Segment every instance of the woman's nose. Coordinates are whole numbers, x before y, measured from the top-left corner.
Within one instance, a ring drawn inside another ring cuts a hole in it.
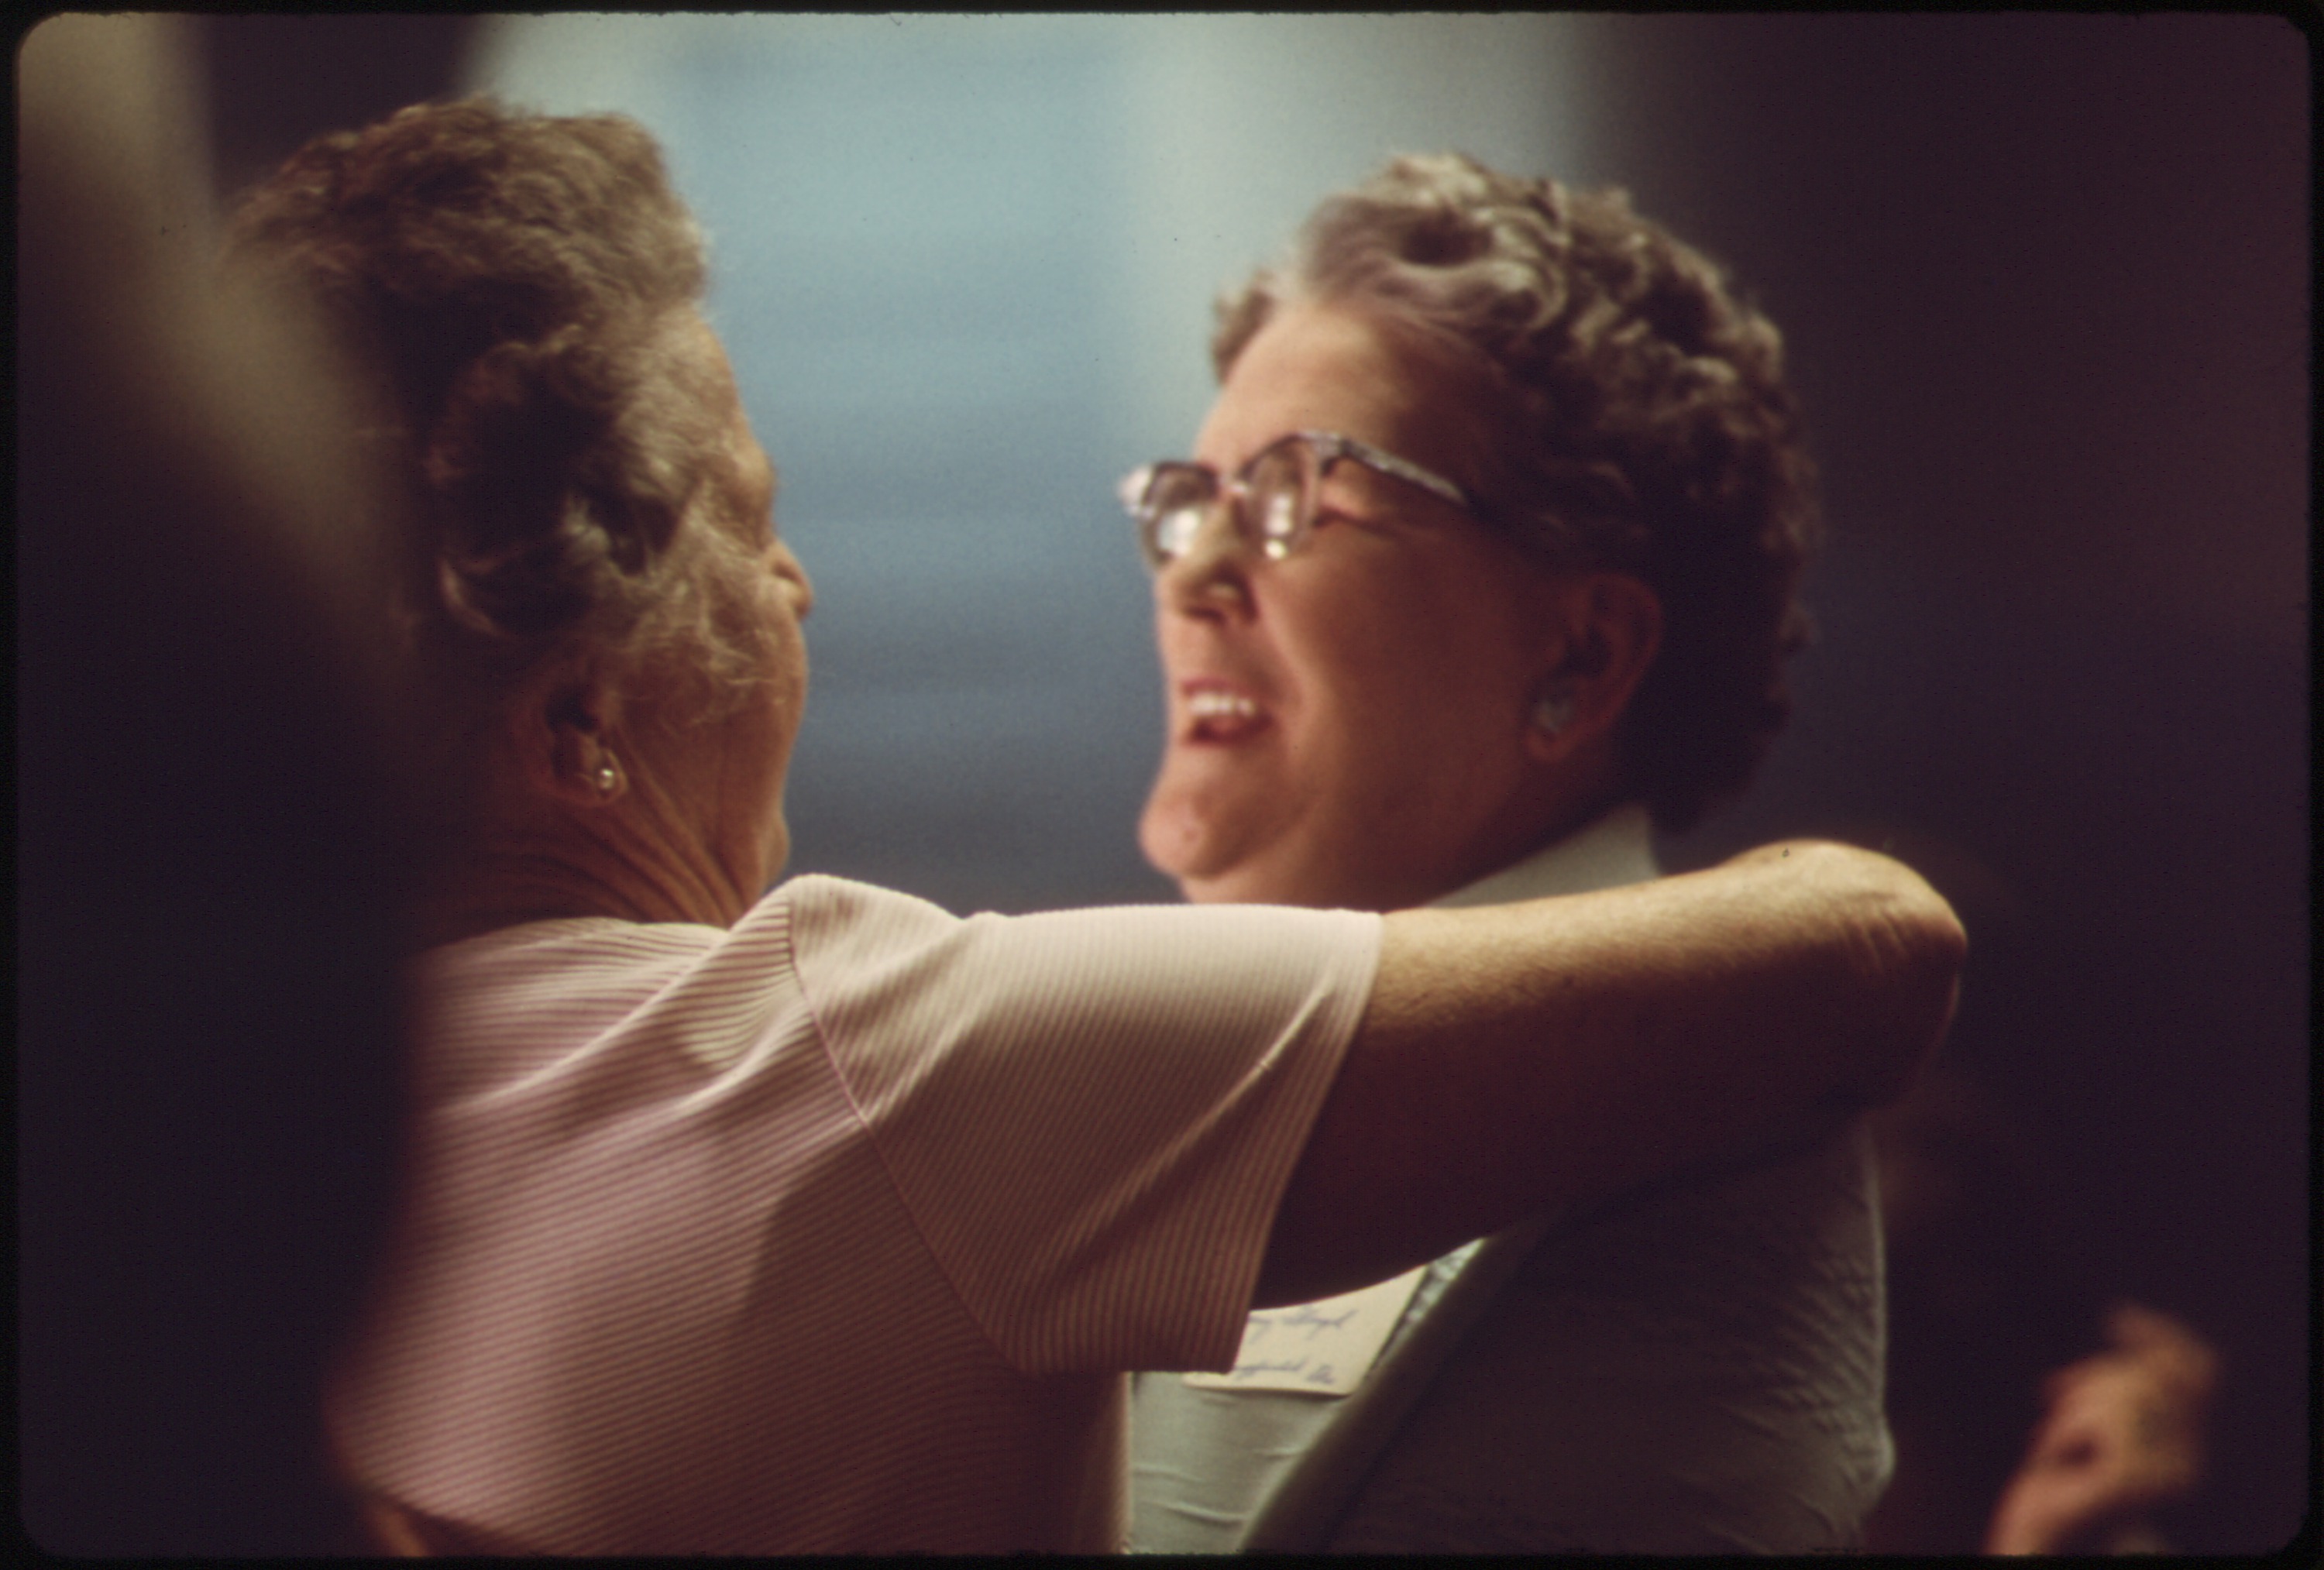
[[[790,601],[795,617],[803,620],[810,613],[814,603],[813,588],[803,566],[786,542],[777,540],[771,546],[768,559],[770,567],[784,588]]]
[[[1188,614],[1219,611],[1223,605],[1247,610],[1250,602],[1248,576],[1253,555],[1240,519],[1244,499],[1231,491],[1223,491],[1204,514],[1182,552],[1160,568],[1155,580],[1158,598],[1167,605]]]

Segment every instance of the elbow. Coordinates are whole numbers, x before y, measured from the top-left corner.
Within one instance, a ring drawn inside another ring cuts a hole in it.
[[[1905,945],[1910,953],[1908,987],[1929,1047],[1932,1049],[1949,1026],[1958,1003],[1960,982],[1968,955],[1968,935],[1956,913],[1939,893],[1915,874],[1917,898],[1909,918],[1912,929]]]
[[[1908,1092],[1945,1037],[1958,1006],[1961,974],[1968,956],[1968,934],[1952,907],[1925,879],[1900,862],[1886,861],[1888,888],[1867,910],[1856,954],[1858,977],[1870,1006],[1870,1050],[1862,1060],[1871,1072],[1863,1088],[1869,1105],[1886,1105]]]

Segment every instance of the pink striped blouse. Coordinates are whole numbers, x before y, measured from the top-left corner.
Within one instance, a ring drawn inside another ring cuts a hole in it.
[[[333,1383],[327,1413],[344,1465],[361,1484],[451,1524],[551,1553],[1118,1550],[1125,1539],[1124,1369],[1230,1366],[1276,1206],[1364,1005],[1379,950],[1377,916],[1250,907],[1153,907],[959,920],[924,902],[843,880],[810,876],[780,886],[732,929],[586,919],[531,923],[427,955],[413,1180],[374,1310]]]

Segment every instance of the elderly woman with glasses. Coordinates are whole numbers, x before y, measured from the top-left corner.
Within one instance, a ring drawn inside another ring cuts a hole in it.
[[[1777,848],[1668,887],[1472,913],[1139,910],[961,919],[910,897],[824,876],[772,883],[787,849],[781,789],[805,696],[807,578],[772,526],[775,479],[703,309],[704,248],[645,133],[620,117],[549,119],[469,103],[421,107],[307,147],[239,207],[235,254],[311,297],[368,381],[367,439],[395,482],[380,498],[401,545],[381,583],[434,749],[426,761],[449,850],[422,913],[411,1177],[375,1297],[327,1395],[334,1446],[384,1547],[488,1553],[1105,1550],[1124,1544],[1126,1370],[1227,1367],[1252,1302],[1296,1302],[1393,1274],[1480,1230],[1817,1129],[1899,1089],[1946,1018],[1961,938],[1945,905],[1904,868],[1838,847]]]
[[[1451,156],[1401,159],[1313,215],[1289,260],[1222,302],[1213,353],[1222,387],[1189,462],[1151,464],[1123,482],[1154,575],[1169,734],[1139,830],[1145,853],[1193,899],[1393,911],[1430,904],[1476,907],[1653,879],[1652,827],[1682,831],[1744,783],[1788,712],[1781,663],[1804,635],[1794,589],[1814,523],[1810,470],[1774,326],[1737,300],[1719,270],[1610,193],[1578,192]],[[1850,1548],[1886,1480],[1878,1222],[1863,1131],[1849,1127],[1812,1143],[1595,1207],[1565,1207],[1344,1299],[1255,1315],[1232,1375],[1142,1375],[1134,1404],[1134,1546],[1155,1550],[1789,1552]]]

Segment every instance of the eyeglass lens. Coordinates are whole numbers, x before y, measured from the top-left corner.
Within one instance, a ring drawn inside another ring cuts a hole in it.
[[[1232,523],[1246,541],[1276,560],[1289,555],[1304,539],[1312,513],[1312,485],[1319,466],[1306,442],[1290,439],[1259,454],[1241,477]],[[1158,565],[1173,561],[1185,553],[1217,500],[1222,485],[1213,472],[1198,464],[1169,464],[1155,467],[1141,506],[1150,553]]]

